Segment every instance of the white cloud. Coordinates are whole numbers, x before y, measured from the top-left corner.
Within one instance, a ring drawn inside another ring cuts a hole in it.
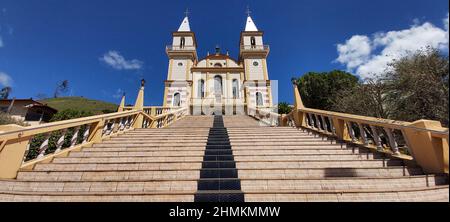
[[[393,60],[414,51],[430,46],[437,48],[443,51],[448,51],[449,42],[448,35],[448,13],[447,17],[443,20],[444,24],[444,28],[438,27],[428,22],[421,24],[416,23],[407,29],[396,31],[382,32],[374,34],[370,37],[363,35],[354,35],[343,44],[338,44],[337,49],[339,56],[335,61],[347,66],[347,71],[354,72],[362,78],[372,77],[388,68],[387,64]]]
[[[100,59],[102,61],[109,65],[115,69],[120,70],[138,70],[142,68],[143,64],[143,62],[139,60],[135,59],[131,60],[126,60],[119,52],[115,51],[109,51],[103,55]]]
[[[10,86],[12,82],[12,78],[7,74],[3,72],[0,72],[0,84],[4,86]]]
[[[124,91],[123,90],[119,88],[120,89],[117,89],[116,93],[111,96],[116,99],[122,98],[122,97],[124,93]]]
[[[345,44],[338,44],[337,49],[339,53],[339,57],[335,60],[341,63],[347,64],[347,69],[352,69],[366,62],[370,55],[371,51],[370,39],[366,36],[356,35],[347,40]]]

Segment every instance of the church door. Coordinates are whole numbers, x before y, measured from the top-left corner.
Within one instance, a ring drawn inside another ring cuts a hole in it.
[[[222,90],[222,77],[220,76],[215,76],[214,79],[214,92],[216,97],[216,101],[219,102],[221,102]]]
[[[173,105],[174,106],[179,106],[181,105],[180,92],[179,94],[178,92],[174,94]]]

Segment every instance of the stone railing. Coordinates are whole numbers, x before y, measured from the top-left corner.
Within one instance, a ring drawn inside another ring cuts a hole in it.
[[[103,140],[108,138],[136,128],[162,128],[167,126],[186,115],[188,112],[187,108],[181,108],[168,112],[153,116],[142,110],[132,110],[75,119],[45,124],[37,126],[10,128],[8,131],[0,133],[0,178],[15,178],[19,169],[31,169],[37,162],[50,162],[54,157],[67,155],[69,151],[78,150],[82,147],[90,146]]]
[[[281,116],[280,114],[273,112],[271,107],[254,107],[250,106],[248,107],[247,108],[247,115],[251,116],[265,124],[271,126],[278,126],[280,122]]]
[[[154,116],[167,113],[172,111],[180,109],[182,107],[178,107],[160,106],[144,106],[143,109],[143,111],[149,115]],[[132,110],[135,108],[131,106],[127,106],[123,108],[124,110],[125,111]]]
[[[241,51],[259,51],[263,50],[265,51],[269,51],[270,49],[268,45],[243,45],[240,47]]]
[[[184,107],[186,108],[181,108],[173,109],[172,111],[153,116],[150,115],[146,112],[143,113],[149,118],[146,118],[143,122],[143,128],[162,128],[172,124],[174,122],[179,119],[188,114],[188,108]]]
[[[293,111],[281,119],[281,125],[299,127],[332,137],[338,140],[354,144],[388,154],[401,159],[413,160],[423,168],[425,172],[432,173],[448,173],[449,156],[448,149],[449,132],[447,128],[442,127],[440,122],[428,120],[420,120],[413,122],[407,122],[363,116],[306,108],[303,105],[297,88],[295,88],[295,94],[296,104]]]

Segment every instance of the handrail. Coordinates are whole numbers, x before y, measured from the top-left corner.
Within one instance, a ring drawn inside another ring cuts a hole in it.
[[[82,124],[86,124],[98,121],[100,119],[108,119],[120,117],[127,116],[140,113],[140,111],[133,110],[131,111],[126,111],[118,113],[103,114],[99,115],[92,116],[73,119],[49,123],[45,123],[40,125],[23,127],[22,129],[9,131],[0,133],[0,141],[6,139],[10,139],[9,135],[20,133],[20,137],[24,136],[28,136],[28,134],[22,134],[25,132],[36,130],[52,128],[52,130],[58,130],[58,129],[71,127],[72,124],[76,124],[80,125]]]
[[[338,117],[347,120],[357,120],[369,124],[376,124],[382,126],[386,125],[396,129],[401,129],[408,128],[420,131],[436,133],[442,135],[447,135],[448,137],[449,132],[449,128],[443,128],[443,130],[437,130],[427,129],[411,126],[411,122],[402,121],[372,117],[350,114],[337,112],[320,110],[309,108],[303,108],[299,110],[302,111],[322,115],[320,114],[326,115],[332,117]]]
[[[145,110],[133,110],[93,116],[61,121],[34,126],[31,126],[0,133],[0,178],[15,178],[19,169],[24,168],[29,168],[40,162],[50,160],[57,156],[66,154],[70,151],[94,144],[108,138],[136,128],[162,128],[169,125],[188,114],[188,109],[177,107],[168,109],[169,111],[153,115]]]
[[[265,110],[263,109],[272,109],[272,107],[254,107],[251,106],[247,107],[247,114],[259,120],[265,124],[271,126],[278,126],[280,123],[281,115],[277,113],[271,111]]]
[[[448,173],[448,151],[449,129],[441,126],[440,122],[428,120],[422,120],[411,122],[401,121],[343,113],[300,107],[292,111],[281,118],[282,125],[300,127],[333,137],[343,141],[351,143],[391,155],[402,159],[413,160],[419,164],[426,172],[441,173]]]

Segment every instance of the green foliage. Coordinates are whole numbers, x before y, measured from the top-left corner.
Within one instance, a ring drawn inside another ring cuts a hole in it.
[[[394,60],[386,71],[372,79],[366,79],[359,83],[357,78],[348,73],[340,71],[334,71],[327,73],[308,73],[298,79],[293,79],[297,83],[304,103],[306,107],[342,112],[347,113],[406,121],[415,121],[421,119],[438,120],[445,126],[449,126],[449,61],[448,56],[441,55],[437,49],[429,48],[414,52],[398,60]]]
[[[281,114],[287,114],[291,112],[292,111],[292,107],[290,106],[289,105],[287,102],[280,102],[278,105],[278,113]]]
[[[38,101],[46,104],[51,107],[57,109],[58,111],[62,111],[68,109],[76,110],[81,111],[90,112],[94,115],[104,114],[106,110],[114,112],[117,111],[118,105],[116,104],[106,102],[102,101],[89,99],[81,97],[61,97],[57,98],[51,98]]]
[[[64,139],[61,145],[61,149],[63,149],[72,146],[72,139],[75,139],[75,144],[80,144],[83,140],[83,134],[87,129],[87,125],[83,125],[78,128],[73,127],[66,130],[66,131],[62,130],[52,131],[49,135],[45,134],[41,134],[36,136],[31,140],[30,144],[30,148],[25,160],[27,161],[35,158],[39,155],[39,151],[41,144],[45,141],[48,136],[49,139],[48,144],[48,148],[46,149],[45,154],[49,154],[54,152],[58,147],[58,142],[60,138],[64,135]],[[68,109],[70,110],[65,110],[54,115],[50,122],[66,120],[83,117],[90,116],[92,115],[92,113],[83,111],[74,110]],[[77,129],[78,133],[76,138],[73,138]]]
[[[383,77],[386,84],[389,90],[387,94],[388,104],[394,111],[391,118],[407,121],[414,121],[420,119],[438,120],[448,127],[449,121],[448,117],[449,113],[449,58],[439,53],[438,49],[429,48],[417,51],[411,55],[392,62],[390,65],[391,69]]]
[[[314,72],[309,72],[304,75],[298,79],[294,79],[294,82],[297,84],[305,106],[311,108],[330,110],[332,107],[332,102],[335,97],[343,90],[355,87],[358,83],[358,78],[352,74],[342,71],[334,70],[330,72],[324,72],[320,73]]]
[[[91,112],[82,110],[66,109],[55,114],[50,121],[51,122],[66,120],[83,117],[91,116],[94,114]]]

